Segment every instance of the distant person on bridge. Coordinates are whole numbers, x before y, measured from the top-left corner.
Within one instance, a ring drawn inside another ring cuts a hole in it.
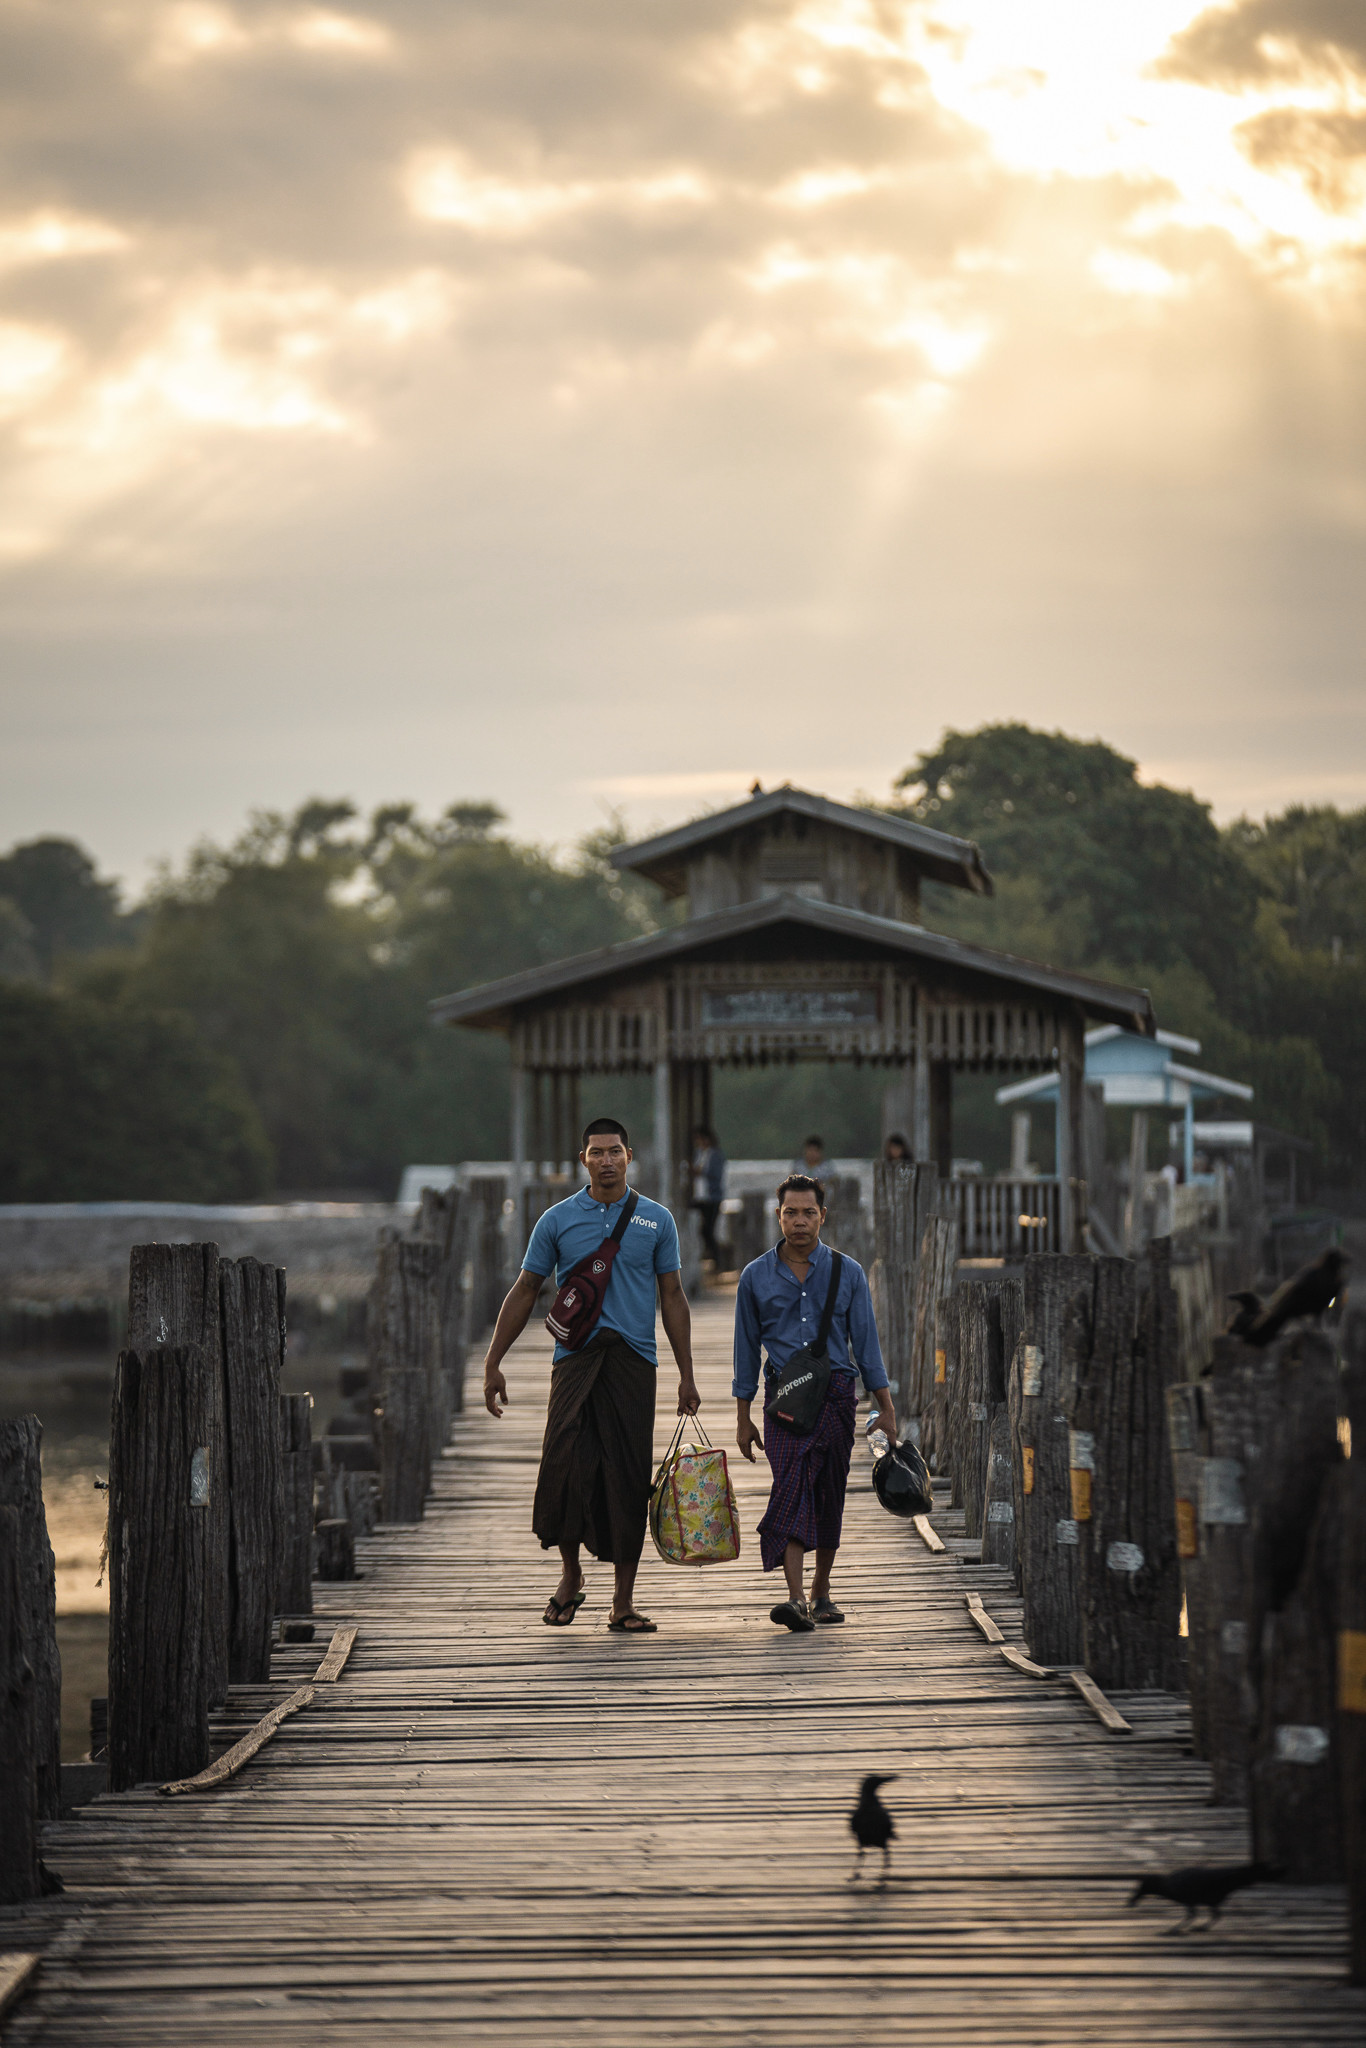
[[[857,1373],[874,1398],[889,1445],[896,1443],[896,1422],[866,1275],[855,1259],[843,1256],[834,1295],[825,1354],[831,1367],[828,1392],[814,1426],[804,1435],[795,1434],[771,1412],[775,1380],[800,1351],[817,1342],[834,1272],[832,1251],[819,1239],[826,1212],[823,1186],[810,1175],[793,1172],[778,1187],[779,1245],[745,1267],[737,1289],[733,1392],[737,1402],[737,1445],[752,1463],[755,1445],[765,1450],[772,1472],[771,1500],[758,1528],[764,1572],[783,1566],[789,1597],[771,1609],[770,1619],[796,1632],[845,1620],[830,1596],[831,1574],[842,1531],[842,1518],[857,1411]],[[763,1434],[751,1419],[751,1403],[759,1385],[762,1349],[767,1383]],[[806,1553],[816,1551],[809,1606],[804,1587]]]
[[[826,1167],[824,1140],[818,1135],[810,1135],[803,1142],[801,1153],[792,1162],[790,1171],[795,1174],[804,1174],[819,1180],[823,1178]]]
[[[527,1325],[546,1275],[554,1270],[559,1291],[552,1315],[574,1296],[566,1278],[581,1269],[592,1286],[595,1257],[613,1243],[599,1312],[567,1342],[557,1341],[532,1525],[544,1549],[558,1546],[564,1570],[542,1618],[548,1626],[569,1626],[586,1594],[579,1547],[614,1565],[615,1583],[609,1629],[622,1634],[654,1633],[657,1625],[633,1608],[634,1583],[643,1546],[651,1482],[656,1380],[655,1302],[658,1289],[660,1315],[679,1371],[678,1414],[695,1413],[700,1405],[691,1359],[690,1313],[681,1282],[678,1233],[670,1210],[632,1191],[626,1175],[633,1156],[625,1126],[611,1118],[599,1118],[586,1125],[580,1155],[590,1185],[544,1212],[532,1233],[521,1271],[501,1307],[485,1360],[484,1393],[488,1412],[500,1419],[509,1394],[500,1362]]]
[[[714,1268],[719,1269],[720,1259],[716,1236],[716,1225],[725,1194],[726,1158],[719,1145],[715,1132],[706,1126],[697,1126],[693,1133],[693,1208],[699,1216],[703,1257],[712,1261]]]

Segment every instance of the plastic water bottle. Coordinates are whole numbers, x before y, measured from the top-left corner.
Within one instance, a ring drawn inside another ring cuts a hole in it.
[[[865,1428],[866,1443],[870,1454],[875,1462],[889,1450],[890,1446],[889,1440],[881,1424],[879,1411],[875,1410],[869,1414]]]

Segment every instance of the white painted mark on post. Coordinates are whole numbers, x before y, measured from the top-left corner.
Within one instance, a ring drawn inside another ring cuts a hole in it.
[[[1079,1545],[1079,1532],[1078,1523],[1071,1519],[1060,1519],[1056,1525],[1056,1540],[1059,1545]]]
[[[988,1504],[987,1519],[989,1523],[998,1524],[1008,1524],[1013,1523],[1013,1504],[1008,1501],[993,1501]]]
[[[1220,1647],[1224,1653],[1232,1655],[1242,1655],[1246,1652],[1248,1637],[1247,1623],[1241,1620],[1227,1620],[1221,1625],[1220,1636]]]
[[[1241,1464],[1237,1460],[1225,1458],[1207,1458],[1201,1461],[1200,1478],[1200,1518],[1206,1525],[1223,1526],[1245,1525],[1248,1520],[1243,1492]]]
[[[1171,1388],[1168,1394],[1168,1424],[1171,1447],[1174,1451],[1186,1452],[1195,1450],[1193,1419],[1184,1388]]]
[[[1109,1544],[1106,1556],[1107,1569],[1117,1573],[1135,1573],[1144,1566],[1144,1553],[1140,1547],[1132,1543],[1116,1541]]]
[[[1024,1396],[1037,1396],[1042,1392],[1043,1354],[1041,1347],[1025,1344],[1023,1352],[1022,1384]]]
[[[190,1472],[190,1506],[195,1507],[207,1507],[210,1499],[210,1452],[208,1446],[200,1446],[193,1451]]]
[[[1069,1430],[1069,1467],[1094,1472],[1096,1468],[1095,1461],[1095,1438],[1093,1433]]]
[[[1278,1726],[1275,1731],[1274,1755],[1277,1762],[1315,1766],[1327,1757],[1330,1744],[1328,1731],[1318,1726],[1289,1724]]]

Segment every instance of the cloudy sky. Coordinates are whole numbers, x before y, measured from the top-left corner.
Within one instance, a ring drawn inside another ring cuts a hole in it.
[[[754,775],[876,795],[944,727],[1010,717],[1108,739],[1229,816],[1305,799],[1366,803],[1366,409],[1366,10],[1359,0],[1028,0],[399,0],[347,9],[261,0],[0,0],[0,839],[69,831],[136,884],[150,860],[310,794],[499,800],[522,832],[565,842],[619,805],[635,829],[738,796]]]

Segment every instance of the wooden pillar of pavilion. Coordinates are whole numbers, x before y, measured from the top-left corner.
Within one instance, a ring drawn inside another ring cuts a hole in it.
[[[1080,1008],[1071,1005],[1059,1007],[1057,1027],[1058,1040],[1059,1094],[1057,1116],[1057,1176],[1059,1184],[1059,1249],[1066,1254],[1079,1254],[1084,1248],[1083,1235],[1087,1214],[1086,1183],[1084,1176],[1085,1020]]]
[[[930,1156],[943,1180],[951,1178],[953,1149],[952,1115],[953,1093],[953,1069],[948,1061],[934,1061],[929,1066],[929,1135]]]

